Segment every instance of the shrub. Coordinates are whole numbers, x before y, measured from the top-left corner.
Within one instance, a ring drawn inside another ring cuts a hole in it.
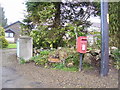
[[[4,36],[0,36],[0,45],[1,47],[0,48],[6,48],[8,46],[8,42],[5,38]]]
[[[45,65],[47,62],[47,60],[48,56],[46,55],[39,55],[39,56],[34,59],[36,60],[34,60],[36,65],[40,65],[45,66]]]
[[[30,60],[35,62],[36,65],[40,65],[45,66],[45,65],[48,61],[48,55],[50,51],[44,50],[46,51],[41,51],[39,55],[37,56],[32,57]]]
[[[120,69],[120,50],[118,49],[117,49],[113,51],[114,59],[114,64],[116,69]]]
[[[5,36],[5,32],[4,28],[0,26],[0,36]]]

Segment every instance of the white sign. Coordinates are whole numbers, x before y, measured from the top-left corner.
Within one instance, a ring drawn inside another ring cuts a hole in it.
[[[85,46],[86,45],[82,44],[82,50],[85,50]]]

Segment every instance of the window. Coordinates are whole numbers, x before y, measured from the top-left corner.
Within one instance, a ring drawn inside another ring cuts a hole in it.
[[[5,33],[5,37],[8,37],[9,35],[9,33]]]
[[[13,33],[9,33],[11,38],[12,36],[13,38]]]
[[[5,33],[5,37],[14,37],[13,33]]]

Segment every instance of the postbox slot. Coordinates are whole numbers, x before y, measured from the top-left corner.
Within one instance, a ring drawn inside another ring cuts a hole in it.
[[[82,41],[87,41],[87,39],[82,39]]]

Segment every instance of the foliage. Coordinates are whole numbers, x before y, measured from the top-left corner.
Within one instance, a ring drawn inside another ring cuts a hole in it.
[[[0,48],[6,48],[8,46],[8,42],[5,38],[4,35],[5,37],[5,32],[3,27],[0,26],[0,43],[1,47]]]
[[[1,47],[0,48],[6,48],[8,46],[8,42],[5,38],[5,32],[4,28],[0,26],[0,45]]]
[[[120,50],[118,49],[117,49],[113,51],[114,59],[114,64],[117,69],[120,69]]]
[[[48,50],[41,51],[39,55],[32,57],[30,60],[35,62],[36,66],[37,65],[43,66],[49,68],[47,67],[51,68],[58,69],[66,71],[78,71],[79,65],[79,52],[78,54],[75,50],[68,48],[62,48],[62,51],[66,52],[68,56],[65,58],[64,56],[65,62],[66,63],[60,62],[62,63],[50,63],[48,60],[49,56],[56,56],[53,54],[57,54],[58,52],[59,51],[60,53],[60,50]],[[87,69],[91,69],[92,68],[91,65],[83,61],[83,68]],[[68,66],[69,63],[73,63],[73,65],[72,66]],[[60,55],[59,58],[60,60]]]
[[[25,64],[26,63],[25,59],[21,57],[19,63],[21,64]]]
[[[0,17],[0,26],[4,27],[7,23],[7,19],[6,19],[4,14],[3,7],[2,8],[0,4],[0,14],[1,12]]]
[[[84,32],[84,27],[82,26],[77,26],[73,24],[69,24],[64,28],[66,29],[65,33],[67,33],[65,34],[69,36],[66,36],[66,40],[65,40],[67,44],[66,46],[70,46],[75,47],[76,43],[76,40],[78,36],[86,36],[86,32]]]
[[[93,69],[93,66],[90,64],[83,61],[83,68],[87,70],[89,69]]]
[[[5,32],[4,28],[0,26],[0,36],[5,36]]]
[[[70,71],[74,72],[78,71],[78,67],[67,67],[63,64],[61,63],[57,63],[59,64],[53,64],[53,68],[51,69],[57,69],[65,71]]]
[[[93,31],[88,33],[91,35],[100,35],[100,32],[96,31]]]
[[[120,1],[118,2],[109,2],[109,22],[110,36],[110,46],[114,46],[119,48],[120,50],[120,37],[119,32],[120,34],[120,27],[119,29],[120,25],[119,20],[120,12],[119,14],[120,10]]]
[[[72,22],[76,20],[78,20],[83,21],[78,23],[82,25],[86,23],[87,25],[87,20],[90,16],[91,15],[96,15],[98,13],[98,9],[97,5],[98,5],[97,3],[85,2],[73,2],[75,1],[71,2],[67,1],[68,2],[36,2],[38,3],[34,2],[27,2],[26,4],[28,15],[26,15],[28,19],[32,21],[35,24],[39,25],[39,24],[47,21],[51,22],[49,21],[53,22],[54,26],[57,25],[54,23],[57,23],[61,25],[62,22],[64,24],[65,22],[69,23],[67,22]],[[82,7],[86,7],[86,11],[84,8]],[[81,10],[76,9],[78,8]],[[58,24],[57,26],[59,26]],[[53,17],[55,18],[52,18]]]
[[[33,43],[34,47],[41,48],[41,47],[46,48],[44,47],[50,48],[50,47],[54,48],[66,46],[73,46],[75,47],[76,40],[77,36],[84,36],[87,34],[83,31],[83,27],[79,27],[79,26],[77,27],[74,26],[71,24],[66,25],[68,26],[55,28],[50,28],[47,26],[40,26],[39,25],[38,30],[35,30],[31,31],[30,36],[33,37]],[[76,28],[76,32],[75,29],[75,27]]]
[[[36,25],[39,26],[39,25],[42,26],[47,22],[47,24],[49,24],[54,16],[53,12],[54,13],[55,12],[54,5],[52,3],[46,2],[26,2],[26,5],[28,14],[26,15],[24,21],[23,19],[24,24],[22,24],[22,34],[24,35],[25,34],[30,35],[30,33],[32,30]]]
[[[53,14],[55,11],[54,6],[55,5],[49,2],[28,2],[26,3],[28,15],[30,19],[30,20],[34,21],[32,22],[37,24],[42,22],[42,23],[46,21],[47,19],[47,22],[49,18],[50,20],[54,15]]]
[[[32,32],[33,26],[33,25],[28,23],[32,22],[27,19],[24,19],[24,22],[26,23],[22,23],[20,24],[21,26],[21,33],[20,31],[21,35],[30,35],[31,30]]]
[[[48,47],[49,43],[48,44],[45,40],[46,36],[45,38],[45,27],[44,26],[40,28],[42,29],[40,30],[33,30],[30,34],[31,37],[33,37],[33,47],[41,48],[42,47]]]
[[[28,14],[25,16],[23,28],[23,34],[25,31],[25,35],[27,32],[28,34],[29,35],[33,37],[34,45],[34,47],[40,48],[43,47],[43,48],[48,47],[52,47],[54,48],[66,46],[75,46],[75,42],[78,35],[79,36],[86,34],[86,32],[85,28],[90,26],[91,24],[87,20],[90,16],[91,15],[96,15],[97,13],[97,9],[94,8],[95,4],[93,4],[89,2],[36,2],[27,2],[26,5]],[[86,7],[87,8],[86,10],[82,7]],[[32,29],[37,29],[34,31],[32,31]],[[81,10],[77,10],[78,7]],[[64,25],[64,24],[68,24],[69,25]],[[66,36],[69,35],[69,37]]]
[[[61,17],[63,22],[61,23],[65,23],[66,21],[66,23],[71,22],[73,22],[77,20],[78,22],[79,20],[78,25],[83,25],[84,26],[85,25],[86,26],[90,23],[86,20],[92,15],[96,15],[98,11],[95,6],[97,5],[92,3],[94,2],[83,2],[75,1],[69,2],[71,1],[66,1],[65,3],[61,3],[61,9],[62,7],[61,12]],[[82,8],[84,7],[87,9]]]
[[[41,47],[44,48],[51,48],[49,47],[54,48],[61,47],[65,45],[65,41],[63,39],[64,32],[63,31],[65,30],[58,28],[52,28],[50,31],[47,26],[42,26],[37,28],[39,29],[37,30],[33,30],[30,35],[32,38],[33,36],[33,43],[34,47],[41,48]]]
[[[65,64],[66,63],[67,64],[72,62],[74,65],[75,66],[79,66],[79,53],[73,53],[71,54],[70,54],[66,60]]]
[[[1,48],[6,48],[8,46],[8,42],[5,38],[4,36],[0,36],[0,45],[3,47],[0,47]]]
[[[43,55],[49,55],[50,51],[51,50],[43,50],[45,51],[41,51],[40,54]]]
[[[101,47],[101,37],[102,36],[98,35],[94,38],[96,38],[95,44],[96,44],[98,49],[102,48]]]
[[[78,71],[78,67],[71,67],[67,68],[69,67],[65,67],[60,70],[66,71],[70,71],[74,72]]]
[[[66,66],[64,64],[60,63],[56,64],[53,64],[53,66],[52,64],[53,68],[58,69],[62,69]]]
[[[37,56],[32,57],[30,60],[34,61],[36,65],[40,65],[45,66],[45,65],[48,61],[47,62],[48,58],[48,55],[50,51],[41,51],[39,55]]]

